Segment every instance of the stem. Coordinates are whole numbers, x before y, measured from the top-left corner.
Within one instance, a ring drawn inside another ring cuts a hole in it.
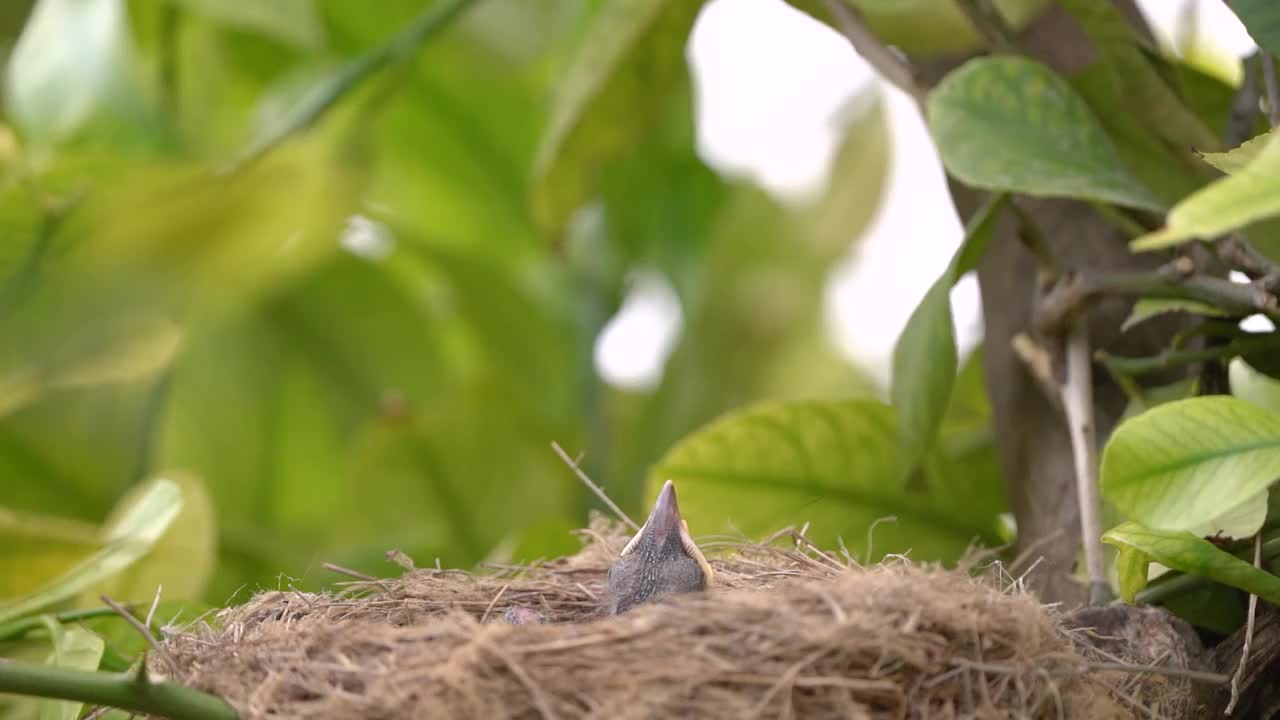
[[[1266,52],[1260,51],[1257,56],[1261,65],[1263,81],[1267,102],[1268,121],[1273,128],[1280,124],[1280,84],[1277,80],[1275,62]]]
[[[1066,344],[1067,378],[1061,389],[1062,403],[1066,414],[1076,473],[1076,485],[1087,576],[1089,581],[1091,605],[1103,605],[1110,599],[1110,595],[1101,543],[1100,506],[1098,487],[1098,461],[1092,392],[1093,388],[1087,324],[1078,316],[1073,322]]]
[[[0,641],[19,638],[30,630],[46,628],[41,615],[34,615],[15,620],[0,626]],[[92,608],[66,611],[58,613],[52,615],[53,619],[60,624],[102,617],[116,617],[116,611],[108,607]]]
[[[1280,341],[1269,333],[1262,336],[1232,342],[1226,345],[1196,350],[1180,351],[1173,350],[1164,352],[1154,356],[1133,358],[1110,355],[1102,352],[1098,352],[1097,359],[1113,371],[1131,375],[1140,375],[1209,360],[1232,357],[1260,350],[1274,349],[1280,346]]]
[[[1280,304],[1275,296],[1254,285],[1234,283],[1222,278],[1190,274],[1195,269],[1188,262],[1175,261],[1154,272],[1089,272],[1079,273],[1058,284],[1045,298],[1038,312],[1038,324],[1044,334],[1059,334],[1072,315],[1084,305],[1101,295],[1194,300],[1211,305],[1231,315],[1245,316],[1260,313],[1280,325]]]
[[[434,35],[446,27],[477,0],[441,0],[428,6],[403,30],[385,43],[348,62],[335,76],[299,101],[281,122],[246,148],[232,164],[231,171],[243,169],[295,134],[310,127],[346,94],[391,63],[405,60]]]
[[[922,110],[927,93],[917,85],[911,67],[900,56],[882,43],[866,25],[857,9],[843,0],[827,0],[826,6],[835,22],[835,26],[857,52],[861,56],[873,67],[880,76],[913,98]]]
[[[957,4],[973,26],[982,36],[991,50],[999,53],[1014,54],[1018,52],[1016,36],[991,0],[960,0]]]
[[[0,661],[0,692],[70,700],[113,707],[128,711],[191,720],[238,720],[238,713],[222,699],[172,682],[143,682],[134,674],[79,671],[20,661]]]

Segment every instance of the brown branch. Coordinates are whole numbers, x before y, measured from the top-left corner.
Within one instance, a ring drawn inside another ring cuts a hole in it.
[[[916,84],[911,67],[898,53],[883,44],[866,25],[857,9],[842,0],[826,0],[826,7],[834,19],[836,28],[848,41],[859,55],[884,79],[914,99],[922,109],[927,93]]]
[[[1061,335],[1075,314],[1083,310],[1087,304],[1101,296],[1134,296],[1151,298],[1192,300],[1205,303],[1231,315],[1245,316],[1260,313],[1280,323],[1280,303],[1275,295],[1255,285],[1235,283],[1225,279],[1195,274],[1193,262],[1184,256],[1152,272],[1076,272],[1064,278],[1045,297],[1038,310],[1037,324],[1045,335]]]
[[[957,5],[984,39],[990,49],[994,52],[1012,54],[1019,52],[1016,36],[992,0],[958,0]]]
[[[570,468],[581,481],[621,520],[634,531],[639,532],[641,527],[633,520],[606,494],[602,488],[592,481],[586,473],[581,469],[580,465],[565,452],[558,443],[553,441],[551,445],[554,451]]]
[[[144,624],[124,607],[103,593],[99,598],[143,636],[153,650],[168,666],[173,677],[177,677],[179,673],[179,667],[172,656],[159,642],[156,638]],[[145,658],[142,662],[145,670]]]

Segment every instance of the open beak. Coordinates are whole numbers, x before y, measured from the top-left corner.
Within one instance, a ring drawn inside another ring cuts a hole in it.
[[[621,556],[627,556],[640,543],[661,543],[671,536],[673,531],[678,531],[684,553],[699,563],[709,585],[713,574],[711,567],[689,534],[687,525],[680,512],[673,480],[666,480],[644,525],[636,534],[622,551]]]

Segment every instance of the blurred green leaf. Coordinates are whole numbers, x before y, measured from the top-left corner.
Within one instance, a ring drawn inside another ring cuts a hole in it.
[[[50,618],[48,624],[50,630],[53,650],[48,659],[48,664],[60,668],[90,671],[97,670],[105,648],[105,644],[101,637],[85,629],[74,626],[63,626]],[[54,700],[42,700],[40,711],[40,720],[78,720],[84,704],[79,702]]]
[[[1229,586],[1215,583],[1209,583],[1188,591],[1175,594],[1161,603],[1164,608],[1197,627],[1209,629],[1224,636],[1229,635],[1244,626],[1246,621],[1246,611],[1241,592]],[[1169,573],[1172,577],[1177,574]]]
[[[1136,594],[1148,585],[1148,576],[1151,557],[1143,551],[1127,544],[1119,544],[1118,552],[1115,561],[1118,594],[1125,602],[1134,603]]]
[[[911,483],[900,470],[892,410],[874,400],[822,403],[764,404],[725,416],[677,444],[648,475],[651,497],[667,478],[676,481],[683,511],[696,535],[736,530],[755,537],[787,526],[810,523],[809,537],[819,544],[833,546],[840,537],[855,553],[867,550],[869,533],[875,558],[888,553],[909,553],[917,560],[955,559],[975,540],[999,543],[996,519],[968,502],[960,502],[943,478],[931,478],[932,484]]]
[[[0,544],[5,550],[0,556],[0,602],[10,601],[54,579],[68,568],[83,560],[99,548],[97,527],[67,518],[47,516],[0,508]]]
[[[1253,161],[1233,174],[1218,180],[1185,198],[1169,211],[1164,228],[1135,239],[1130,246],[1134,251],[1151,251],[1177,245],[1194,238],[1210,238],[1255,222],[1280,215],[1280,196],[1273,191],[1280,180],[1280,138],[1272,138],[1257,154]]]
[[[156,594],[157,587],[163,587],[162,598],[168,600],[194,600],[202,597],[214,569],[217,551],[217,531],[211,500],[202,479],[192,474],[178,471],[165,473],[164,478],[179,487],[182,499],[181,509],[148,553],[120,572],[106,579],[85,593],[82,604],[94,604],[101,593],[121,603],[150,603]],[[135,500],[150,491],[151,484],[134,487],[104,523],[104,532],[109,536],[119,531],[120,524],[129,521],[127,508]]]
[[[1189,530],[1216,519],[1261,492],[1280,477],[1280,417],[1230,396],[1204,396],[1160,405],[1118,426],[1103,452],[1100,484],[1103,497],[1132,520],[1163,530]]]
[[[73,135],[106,105],[118,100],[112,97],[125,93],[129,78],[132,48],[125,0],[40,0],[29,18],[5,68],[4,87],[6,113],[27,139],[41,145],[57,143]]]
[[[324,32],[311,0],[266,0],[262,2],[225,2],[221,0],[168,0],[184,9],[229,26],[260,33],[303,49],[316,49],[324,43]]]
[[[1256,370],[1241,357],[1231,360],[1228,366],[1229,378],[1232,395],[1273,413],[1280,413],[1280,381]]]
[[[547,237],[559,241],[573,212],[593,194],[596,175],[603,164],[624,153],[649,131],[651,119],[659,116],[654,107],[664,101],[673,84],[685,70],[684,47],[701,3],[682,0],[622,0],[602,5],[575,60],[565,73],[534,164],[533,209],[538,226]]]
[[[1280,57],[1280,6],[1270,0],[1233,0],[1228,6],[1234,11],[1257,44],[1273,58]]]
[[[0,603],[0,624],[21,616],[68,600],[89,587],[126,569],[146,554],[163,534],[181,510],[182,496],[178,485],[164,478],[149,481],[146,490],[136,495],[123,504],[116,522],[100,537],[101,547],[95,552],[69,568],[53,580],[35,588],[19,598]]]
[[[1262,151],[1268,146],[1276,135],[1276,131],[1270,131],[1247,140],[1239,146],[1225,152],[1198,152],[1199,157],[1225,174],[1232,175],[1243,170],[1261,155]]]
[[[957,370],[957,349],[954,334],[950,292],[961,276],[974,268],[984,253],[1006,196],[1000,193],[994,197],[970,219],[964,238],[948,266],[935,282],[910,317],[894,349],[893,362],[892,403],[897,416],[898,444],[904,465],[910,469],[923,458],[930,448],[948,406]]]
[[[1117,87],[1124,106],[1140,120],[1143,126],[1179,147],[1218,148],[1220,143],[1218,138],[1183,102],[1159,73],[1145,54],[1131,23],[1118,6],[1109,0],[1063,0],[1062,5],[1080,24],[1101,53],[1103,63]]]
[[[1255,594],[1264,600],[1274,603],[1280,601],[1280,578],[1257,568],[1203,539],[1184,531],[1164,531],[1154,530],[1133,522],[1127,522],[1105,533],[1102,541],[1118,546],[1125,546],[1147,554],[1152,560],[1175,570],[1197,575]]]
[[[1113,145],[1085,103],[1060,76],[1042,64],[1017,57],[991,57],[972,60],[949,74],[930,94],[927,105],[928,124],[947,170],[973,187],[1041,196],[1086,199],[1147,209],[1160,209],[1161,203],[1124,168]]]

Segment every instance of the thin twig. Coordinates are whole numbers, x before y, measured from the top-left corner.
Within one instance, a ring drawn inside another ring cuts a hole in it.
[[[1277,79],[1275,62],[1267,52],[1260,52],[1256,54],[1261,65],[1263,82],[1267,101],[1267,115],[1269,123],[1273,128],[1280,124],[1280,83]]]
[[[1100,662],[1086,661],[1073,666],[1047,670],[1050,676],[1071,676],[1088,674],[1096,672],[1118,672],[1143,674],[1147,673],[1184,678],[1200,683],[1219,685],[1226,684],[1230,678],[1223,674],[1182,668],[1143,664],[1131,664],[1116,662]],[[962,658],[956,658],[951,661],[954,665],[1002,675],[1018,675],[1042,671],[1042,668],[1036,668],[988,662],[977,662]]]
[[[381,579],[365,573],[328,562],[324,562],[321,566],[325,569],[335,573],[351,577],[363,581],[377,583],[382,583]]]
[[[123,606],[118,603],[105,594],[101,594],[100,599],[142,635],[156,654],[164,661],[169,668],[172,676],[177,677],[179,673],[179,667],[171,654],[159,642],[146,626]],[[142,663],[145,667],[145,658]]]
[[[1076,485],[1086,569],[1090,590],[1090,602],[1094,605],[1104,604],[1110,596],[1101,543],[1100,501],[1098,490],[1098,458],[1093,404],[1092,361],[1089,343],[1087,325],[1083,318],[1076,317],[1066,340],[1066,379],[1061,389],[1062,403],[1066,415],[1076,471]]]
[[[551,445],[553,450],[571,469],[580,480],[621,520],[633,530],[637,532],[642,528],[634,521],[615,503],[608,496],[598,485],[593,482],[585,472],[581,469],[580,465],[565,452],[558,443],[553,441]]]
[[[1243,76],[1241,84],[1233,99],[1224,134],[1224,145],[1228,148],[1235,148],[1253,136],[1256,129],[1261,94],[1260,71],[1261,64],[1257,57],[1247,59],[1243,64]],[[1266,55],[1260,49],[1255,55]]]
[[[1248,604],[1247,620],[1240,661],[1231,679],[1230,700],[1225,712],[1226,715],[1231,715],[1239,699],[1239,685],[1246,671],[1255,627],[1256,613],[1258,595],[1250,593]],[[1253,565],[1258,568],[1262,568],[1262,535],[1259,533],[1254,535],[1254,552]]]
[[[151,624],[155,613],[160,601],[163,586],[158,584],[156,592],[154,596],[153,601],[149,609],[144,622],[144,626],[150,633]]]
[[[435,34],[447,26],[476,0],[442,0],[430,4],[406,27],[387,42],[350,61],[328,82],[303,98],[274,128],[246,148],[232,163],[231,171],[246,167],[294,135],[309,128],[326,112],[348,93],[388,65],[408,58]]]
[[[1052,358],[1049,352],[1024,332],[1019,332],[1011,339],[1010,344],[1016,356],[1020,359],[1047,399],[1060,414],[1063,409],[1059,388],[1054,371]]]
[[[1229,344],[1194,350],[1168,350],[1154,356],[1142,357],[1122,357],[1099,351],[1096,359],[1106,365],[1109,370],[1130,375],[1141,375],[1210,360],[1230,358],[1252,352],[1276,350],[1280,345],[1276,338],[1268,333],[1230,342]]]
[[[926,97],[925,91],[916,84],[910,65],[896,52],[883,44],[866,25],[857,9],[842,0],[826,0],[826,6],[835,21],[835,26],[862,58],[866,60],[881,77],[911,97],[922,108]]]
[[[991,0],[958,0],[957,5],[986,42],[991,51],[1001,53],[1018,53],[1018,45],[1015,34]]]

